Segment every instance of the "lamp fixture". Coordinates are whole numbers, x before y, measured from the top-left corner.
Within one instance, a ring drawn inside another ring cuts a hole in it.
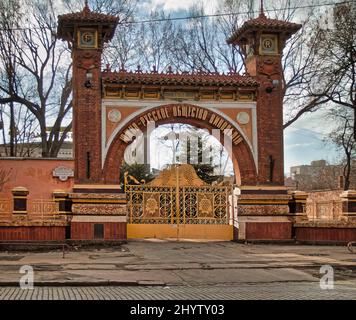
[[[84,84],[85,87],[88,88],[88,89],[93,87],[91,80],[92,80],[93,76],[92,72],[89,70],[87,70],[86,75],[86,80]]]
[[[277,88],[279,84],[279,80],[272,80],[272,81],[266,88],[266,92],[270,94],[271,92],[272,94],[273,89]]]

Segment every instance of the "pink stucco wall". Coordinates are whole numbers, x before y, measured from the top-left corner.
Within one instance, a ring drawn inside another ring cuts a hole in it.
[[[0,159],[0,173],[5,171],[5,174],[10,174],[7,182],[2,185],[0,180],[0,198],[8,198],[12,196],[11,190],[16,187],[26,187],[29,191],[28,199],[51,199],[53,190],[71,191],[75,179],[71,178],[64,182],[60,181],[59,178],[53,177],[52,173],[55,168],[62,166],[74,169],[74,160],[52,159],[28,159],[24,158],[14,159]]]

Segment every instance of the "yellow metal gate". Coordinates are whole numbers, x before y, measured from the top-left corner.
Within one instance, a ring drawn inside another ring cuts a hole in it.
[[[125,187],[128,201],[128,238],[163,238],[231,240],[233,236],[232,227],[229,223],[229,208],[228,197],[232,188],[225,186],[213,186],[205,184],[195,173],[194,168],[189,165],[180,165],[163,171],[158,178],[147,184],[127,184],[127,178]]]

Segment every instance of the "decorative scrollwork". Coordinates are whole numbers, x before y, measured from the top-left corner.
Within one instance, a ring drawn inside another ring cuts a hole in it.
[[[214,211],[214,217],[218,219],[221,219],[226,218],[227,209],[226,207],[218,206],[220,207],[216,207]]]
[[[167,193],[161,193],[160,196],[160,217],[165,218],[170,218],[172,214],[172,195]]]
[[[225,186],[196,185],[190,186],[178,186],[178,193],[177,186],[170,185],[159,185],[156,180],[156,183],[130,185],[126,184],[126,192],[129,204],[128,206],[129,212],[129,220],[131,223],[146,224],[228,224],[228,204],[229,187]],[[184,171],[182,175],[182,180],[187,181],[190,179]]]
[[[197,206],[197,195],[194,193],[189,193],[185,195],[185,204],[183,209],[185,209],[183,213],[188,219],[195,218],[197,218],[198,213]]]

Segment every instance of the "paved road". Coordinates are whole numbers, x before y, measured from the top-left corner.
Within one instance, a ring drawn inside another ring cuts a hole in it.
[[[300,282],[302,283],[280,283],[258,284],[245,284],[237,286],[205,286],[191,287],[185,286],[163,287],[135,287],[131,286],[127,287],[114,287],[110,286],[104,287],[36,287],[32,290],[23,290],[17,287],[0,287],[0,300],[252,300],[271,300],[275,299],[282,300],[335,300],[339,299],[356,300],[356,287],[355,283],[344,283],[336,284],[333,290],[321,290],[317,283]]]

